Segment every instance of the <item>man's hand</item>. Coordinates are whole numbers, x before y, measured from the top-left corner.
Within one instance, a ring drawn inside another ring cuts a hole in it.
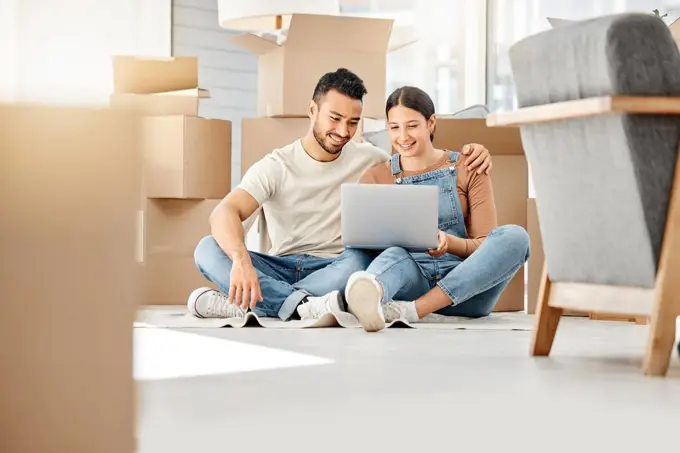
[[[256,270],[250,261],[245,262],[240,260],[234,260],[230,274],[230,285],[228,297],[232,304],[239,306],[244,310],[248,308],[254,309],[257,303],[262,301],[262,297],[259,279]]]
[[[426,252],[431,256],[437,258],[442,256],[447,253],[448,247],[448,237],[446,233],[442,231],[438,231],[438,248],[429,250]]]
[[[492,165],[490,153],[483,145],[472,143],[473,144],[468,144],[463,147],[462,152],[463,156],[468,156],[463,163],[468,169],[470,172],[476,170],[477,174],[481,174],[484,173],[488,175],[492,169]]]

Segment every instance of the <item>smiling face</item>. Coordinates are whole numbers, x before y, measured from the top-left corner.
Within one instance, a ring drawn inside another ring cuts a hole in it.
[[[400,153],[403,157],[413,157],[421,155],[431,144],[430,134],[434,129],[435,120],[434,115],[427,119],[419,112],[402,105],[396,105],[389,110],[388,115],[388,129],[393,149]]]
[[[340,93],[333,89],[325,94],[318,104],[312,100],[312,128],[314,137],[320,146],[327,152],[331,154],[336,154],[340,153],[345,144],[355,135],[360,119],[362,107],[362,101]]]

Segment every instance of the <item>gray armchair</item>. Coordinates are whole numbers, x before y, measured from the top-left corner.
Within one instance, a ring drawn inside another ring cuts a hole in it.
[[[520,109],[513,112],[491,114],[487,119],[488,125],[520,125],[524,148],[532,171],[546,259],[532,347],[532,355],[549,355],[563,308],[604,313],[651,316],[649,343],[643,367],[646,374],[666,375],[675,337],[675,321],[680,312],[680,175],[677,156],[680,139],[680,55],[669,30],[660,19],[645,14],[622,14],[567,24],[527,38],[512,46],[510,56]]]

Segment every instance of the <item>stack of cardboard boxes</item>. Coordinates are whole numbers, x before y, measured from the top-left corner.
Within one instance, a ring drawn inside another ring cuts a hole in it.
[[[344,67],[354,72],[362,79],[368,91],[363,104],[363,119],[354,140],[361,140],[361,132],[383,124],[386,86],[386,60],[393,21],[389,19],[371,19],[341,16],[294,14],[291,19],[285,42],[281,44],[252,34],[243,34],[232,38],[231,42],[237,46],[258,55],[258,118],[250,118],[242,120],[242,148],[241,171],[242,175],[256,162],[271,151],[291,143],[305,135],[310,127],[307,111],[315,86],[322,75]]]
[[[198,117],[198,111],[201,100],[209,97],[209,93],[198,86],[198,63],[196,57],[182,57],[154,59],[131,56],[118,56],[113,59],[114,89],[110,102],[112,107],[127,110],[140,116],[140,143],[143,160],[142,188],[139,200],[139,235],[141,239],[137,260],[142,263],[143,305],[183,304],[192,290],[200,286],[213,286],[196,269],[193,253],[199,240],[210,233],[208,218],[213,209],[231,189],[231,122]]]

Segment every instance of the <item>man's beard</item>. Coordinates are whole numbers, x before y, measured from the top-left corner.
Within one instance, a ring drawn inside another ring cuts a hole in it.
[[[333,145],[326,145],[326,139],[331,140],[327,136],[323,136],[313,127],[313,133],[314,137],[318,143],[321,147],[323,149],[328,153],[334,155],[339,154],[343,148],[346,143],[341,146],[337,149],[332,147]]]

